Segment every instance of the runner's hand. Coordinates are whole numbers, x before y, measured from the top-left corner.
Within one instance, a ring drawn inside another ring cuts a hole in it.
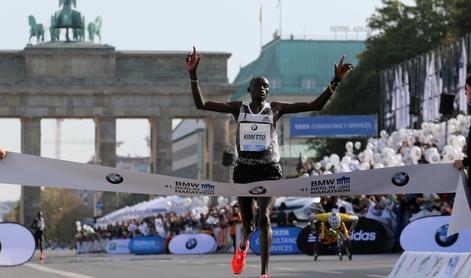
[[[198,54],[197,53],[195,47],[193,47],[193,51],[188,54],[186,58],[187,70],[190,72],[196,72],[199,62],[202,56]]]
[[[344,54],[340,59],[339,64],[334,64],[334,75],[335,73],[334,82],[336,83],[340,82],[344,77],[347,73],[353,69],[353,65],[350,63],[345,64],[343,63],[345,56]]]
[[[454,166],[458,171],[463,169],[464,167],[462,160],[455,160],[453,164]]]
[[[1,147],[0,148],[0,159],[1,159],[5,158],[7,153],[6,150]]]

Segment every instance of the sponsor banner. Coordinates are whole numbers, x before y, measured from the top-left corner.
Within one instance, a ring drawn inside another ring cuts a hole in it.
[[[458,185],[465,181],[451,164],[425,164],[386,168],[318,176],[312,176],[293,179],[285,179],[274,181],[263,181],[246,184],[235,184],[189,179],[153,174],[141,173],[128,170],[119,170],[114,168],[59,160],[11,152],[6,158],[0,161],[0,183],[39,186],[57,187],[84,190],[120,192],[165,195],[197,196],[201,195],[230,196],[289,196],[296,197],[361,195],[412,193],[437,193],[456,192]],[[453,215],[463,219],[470,219],[471,211],[463,206],[453,207]],[[463,225],[458,228],[463,229]]]
[[[169,249],[172,254],[207,254],[214,253],[217,248],[217,244],[214,238],[207,234],[181,234],[172,238],[169,244]]]
[[[105,249],[106,253],[113,254],[128,254],[131,252],[129,248],[129,245],[131,240],[129,239],[115,239],[108,242]]]
[[[5,223],[0,223],[0,267],[9,266],[16,266],[21,265],[29,261],[33,257],[35,250],[35,241],[32,233],[24,226],[20,224],[4,222]]]
[[[388,278],[417,277],[471,277],[471,255],[468,253],[455,253],[421,252],[404,252],[396,263],[391,273],[389,274]]]
[[[149,236],[145,237],[135,237],[130,241],[129,245],[129,249],[131,253],[139,255],[158,254],[159,254],[163,253],[164,249],[164,241],[161,237],[157,236]]]
[[[369,194],[428,193],[438,193],[455,192],[460,181],[460,173],[450,164],[427,164],[403,166],[318,176],[313,176],[273,181],[263,181],[246,184],[234,184],[182,178],[117,169],[103,166],[84,164],[10,152],[6,158],[0,161],[0,183],[55,187],[86,190],[121,192],[151,194],[197,196],[201,195],[232,196],[288,196],[297,197],[358,195]]]
[[[272,243],[270,251],[270,254],[274,255],[289,254],[296,254],[300,252],[296,244],[296,241],[301,230],[301,228],[297,227],[272,227]],[[258,230],[252,234],[250,238],[250,248],[255,254],[260,254],[260,231]]]
[[[340,138],[363,137],[375,137],[377,134],[377,119],[376,115],[351,115],[347,116],[327,116],[305,117],[290,117],[290,133],[291,137],[320,137],[324,138],[329,137]]]
[[[372,219],[360,217],[354,232],[350,236],[352,244],[352,253],[358,254],[381,253],[389,252],[391,250],[395,243],[394,235],[390,227],[379,221]],[[314,251],[314,245],[318,236],[313,232],[311,230],[310,226],[306,226],[300,233],[297,239],[297,246],[302,253],[312,255]],[[320,250],[320,254],[329,254],[336,250],[330,248],[326,245],[322,244]]]
[[[418,219],[408,224],[403,230],[400,237],[400,243],[402,248],[406,251],[437,252],[471,252],[471,229],[464,230],[459,233],[447,237],[447,232],[451,217],[449,216],[433,216]]]

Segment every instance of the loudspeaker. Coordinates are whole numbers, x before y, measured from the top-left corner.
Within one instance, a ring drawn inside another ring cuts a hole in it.
[[[451,115],[453,114],[454,106],[454,101],[455,95],[449,94],[441,94],[440,100],[439,113],[443,114],[444,115]]]

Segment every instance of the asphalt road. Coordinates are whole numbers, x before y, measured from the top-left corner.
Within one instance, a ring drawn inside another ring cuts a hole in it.
[[[208,278],[259,277],[260,258],[252,254],[248,255],[247,267],[241,275],[232,275],[230,266],[231,254],[195,255],[157,255],[147,256],[125,255],[83,255],[77,256],[70,252],[49,252],[45,264],[40,264],[37,256],[27,264],[17,267],[0,268],[0,278],[15,277],[21,278],[25,277],[46,278],[62,277],[79,278],[101,277],[106,278],[138,278],[142,277],[163,278],[197,278],[201,277]],[[379,255],[355,255],[352,261],[339,261],[338,256],[320,256],[317,262],[313,262],[313,256],[301,255],[272,256],[270,263],[270,273],[273,278],[279,277],[292,278],[348,278],[357,278],[386,277],[392,269],[400,254],[381,254]]]

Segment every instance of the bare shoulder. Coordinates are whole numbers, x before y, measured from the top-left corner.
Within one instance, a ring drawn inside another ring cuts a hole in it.
[[[288,106],[292,104],[293,103],[279,101],[275,101],[270,103],[271,107],[274,112],[278,112],[281,111]]]
[[[270,102],[270,103],[272,110],[278,110],[284,105],[289,104],[285,102],[275,101],[274,102]]]
[[[227,102],[227,106],[230,107],[232,113],[238,113],[240,110],[242,103],[241,101],[233,101],[231,102]]]
[[[240,108],[242,104],[242,102],[240,101],[231,101],[233,102],[228,102],[227,104],[232,107],[236,107]]]

